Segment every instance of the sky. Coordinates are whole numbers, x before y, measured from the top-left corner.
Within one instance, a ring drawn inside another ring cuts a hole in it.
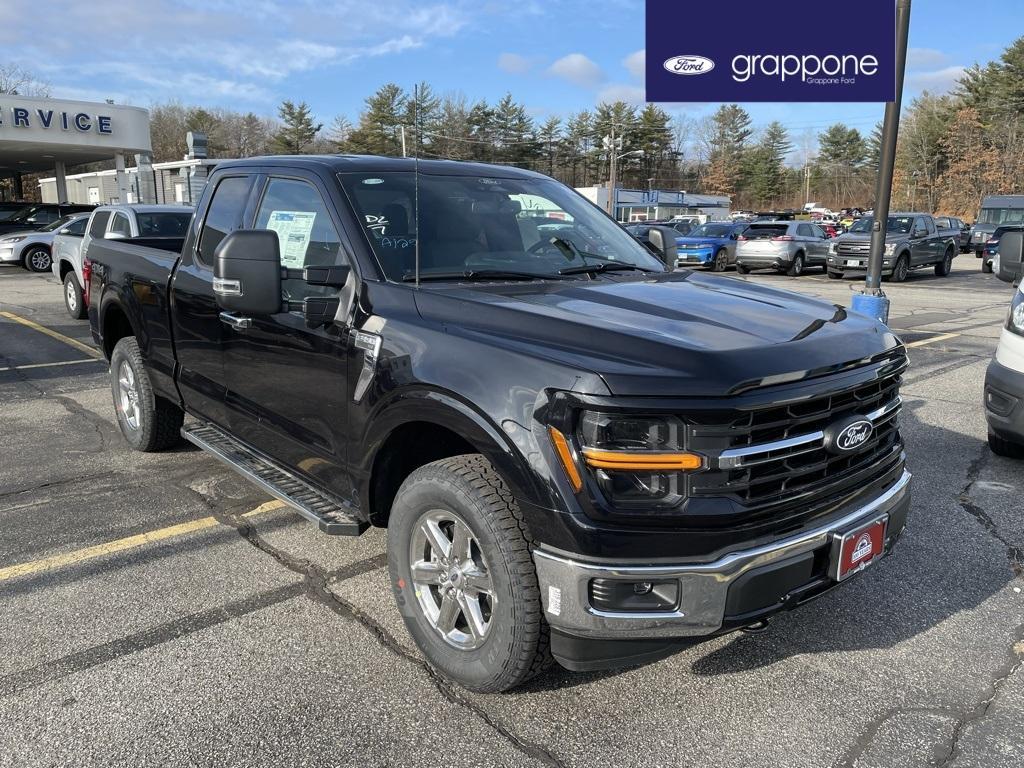
[[[507,90],[538,119],[593,108],[599,101],[620,99],[643,104],[644,6],[642,0],[384,0],[357,2],[350,0],[90,0],[47,0],[47,13],[39,13],[38,1],[4,0],[0,5],[0,62],[15,62],[51,84],[53,96],[148,106],[169,100],[274,115],[281,99],[305,100],[325,125],[340,113],[355,121],[366,96],[390,80],[410,89],[416,81],[427,80],[438,92],[457,91],[470,99],[498,100]],[[996,58],[1024,29],[1024,0],[915,0],[912,10],[905,103],[925,89],[938,93],[951,87],[966,66]],[[838,120],[868,133],[883,114],[882,104],[748,104],[755,126],[780,119],[798,144]],[[752,0],[723,1],[723,28],[712,30],[679,30],[680,41],[712,39],[743,19],[730,10]],[[716,104],[663,105],[671,112],[697,119],[715,110]],[[792,0],[791,6],[812,13],[816,2]],[[857,13],[856,3],[849,4],[851,18]]]

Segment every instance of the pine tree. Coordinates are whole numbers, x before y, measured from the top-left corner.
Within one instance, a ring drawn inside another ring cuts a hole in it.
[[[311,143],[322,128],[322,124],[314,123],[309,107],[304,101],[297,105],[289,100],[285,100],[279,108],[279,116],[283,124],[273,139],[273,146],[275,151],[285,154],[302,154]]]
[[[393,83],[386,83],[365,100],[365,108],[360,116],[358,125],[349,135],[346,147],[348,151],[358,153],[391,156],[401,156],[401,126],[405,124],[407,95],[399,86]]]
[[[562,130],[561,119],[556,116],[552,116],[542,124],[538,131],[537,136],[539,143],[542,148],[544,167],[544,171],[550,176],[554,176],[556,166],[561,158],[562,142]]]
[[[752,132],[750,115],[737,104],[722,105],[712,116],[710,123],[711,134],[708,140],[709,148],[709,165],[705,183],[710,193],[734,196],[739,190],[743,174],[743,160],[748,140]]]

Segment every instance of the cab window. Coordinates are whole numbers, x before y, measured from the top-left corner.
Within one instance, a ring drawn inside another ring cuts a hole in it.
[[[118,235],[127,238],[131,238],[131,226],[128,218],[124,213],[116,212],[110,225],[109,234]]]
[[[207,211],[196,251],[197,259],[200,263],[208,266],[213,264],[213,255],[218,245],[228,233],[241,227],[250,187],[250,179],[247,175],[223,178],[217,185]]]
[[[111,214],[110,210],[97,211],[91,218],[88,229],[90,236],[94,238],[102,238],[106,230],[106,226],[109,221]]]

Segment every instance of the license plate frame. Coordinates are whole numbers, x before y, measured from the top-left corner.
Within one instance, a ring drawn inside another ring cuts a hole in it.
[[[856,259],[847,259],[845,262],[845,266],[859,268],[863,266],[862,260]]]
[[[885,545],[889,516],[885,514],[877,517],[866,523],[844,532],[834,533],[830,558],[829,575],[837,582],[843,581],[862,571],[879,560],[885,553]]]

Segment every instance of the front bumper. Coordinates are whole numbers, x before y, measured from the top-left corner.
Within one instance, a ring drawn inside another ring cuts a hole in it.
[[[713,249],[687,249],[677,248],[677,265],[681,267],[696,265],[703,265],[710,262],[714,254]]]
[[[3,246],[0,246],[0,263],[21,263],[22,256],[21,252],[21,248],[16,245],[7,245]]]
[[[841,534],[887,514],[889,519],[885,542],[886,555],[903,530],[910,501],[910,473],[905,470],[897,481],[870,501],[838,514],[829,522],[766,545],[735,551],[712,562],[661,565],[627,562],[613,564],[581,562],[539,548],[534,553],[545,616],[552,628],[562,635],[597,640],[620,640],[688,638],[709,636],[758,622],[766,616],[808,600],[838,583],[826,575],[833,541]],[[591,601],[591,582],[596,579],[636,582],[667,582],[676,584],[677,603],[668,610],[643,612],[613,612],[595,609]]]
[[[1024,373],[1014,370],[1003,365],[996,360],[991,360],[986,373],[984,392],[984,401],[987,421],[990,429],[1002,438],[1015,442],[1024,443]]]

